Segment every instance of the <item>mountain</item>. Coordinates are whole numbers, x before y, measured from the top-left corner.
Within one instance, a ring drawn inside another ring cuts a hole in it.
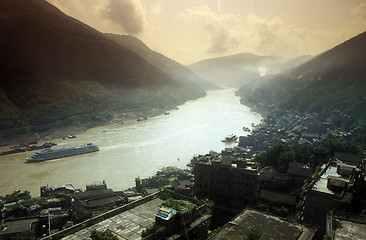
[[[188,84],[192,86],[197,85],[207,90],[217,88],[215,85],[207,81],[193,73],[190,69],[163,55],[157,52],[152,50],[145,45],[142,41],[135,37],[127,35],[122,35],[112,34],[108,33],[110,34],[106,34],[107,37],[124,47],[132,51],[144,59],[152,65],[158,68],[173,80],[182,84]]]
[[[358,126],[366,119],[366,32],[365,32],[321,54],[309,61],[287,72],[266,79],[266,83],[261,86],[254,87],[250,85],[242,87],[237,93],[243,97],[243,103],[269,105],[273,104],[284,109],[295,109],[304,112],[315,112],[319,114],[321,119],[326,120],[332,119],[334,115],[340,116],[337,121],[332,122],[346,130]]]
[[[242,53],[223,57],[203,60],[188,66],[194,72],[198,75],[211,82],[217,85],[222,86],[227,86],[236,88],[240,87],[252,79],[258,77],[262,74],[266,74],[267,68],[267,64],[268,64],[276,59],[275,57],[260,56],[249,53]]]
[[[187,84],[175,80],[149,62],[132,51],[109,39],[105,35],[75,19],[68,16],[44,0],[0,0],[0,47],[1,51],[0,66],[0,138],[4,139],[20,134],[40,132],[55,128],[60,128],[77,123],[82,124],[110,119],[114,112],[119,111],[146,110],[146,109],[172,107],[188,100],[204,96],[204,90],[198,87],[193,88]]]
[[[278,73],[301,64],[310,59],[310,56],[303,56],[295,59],[287,60],[279,57],[267,56],[260,56],[249,53],[241,53],[239,54],[204,60],[193,64],[189,66],[196,74],[218,85],[238,88],[250,82],[257,80],[264,76]]]

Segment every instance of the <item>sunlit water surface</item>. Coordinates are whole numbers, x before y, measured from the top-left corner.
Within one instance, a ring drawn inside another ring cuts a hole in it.
[[[76,188],[85,188],[85,184],[105,179],[109,188],[116,190],[122,190],[134,186],[134,180],[137,176],[144,178],[155,174],[157,169],[168,166],[175,166],[186,169],[186,165],[195,154],[205,154],[211,150],[220,151],[226,147],[234,146],[220,141],[230,134],[243,135],[249,134],[242,130],[244,126],[251,128],[252,123],[256,124],[260,122],[261,116],[253,112],[247,107],[240,104],[239,97],[235,96],[233,89],[208,91],[207,97],[187,102],[180,106],[178,110],[172,110],[169,115],[163,115],[151,118],[145,121],[122,124],[115,124],[93,128],[73,139],[66,140],[56,139],[57,147],[72,146],[92,142],[100,148],[99,152],[37,163],[25,164],[25,158],[31,156],[34,152],[27,152],[4,156],[0,156],[0,195],[8,194],[14,189],[29,190],[33,196],[39,195],[39,187],[47,184],[51,186],[71,183]]]

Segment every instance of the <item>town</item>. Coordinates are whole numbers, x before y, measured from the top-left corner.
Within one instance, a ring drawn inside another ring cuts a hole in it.
[[[316,115],[303,115],[273,109],[260,124],[244,131],[250,131],[249,135],[239,137],[238,145],[224,149],[220,153],[212,151],[204,155],[195,155],[188,165],[189,169],[179,169],[170,165],[158,170],[155,176],[144,179],[136,177],[135,186],[123,191],[115,191],[107,187],[106,181],[95,182],[87,185],[85,190],[75,188],[70,184],[40,187],[40,197],[31,197],[29,192],[17,190],[13,193],[0,198],[1,224],[0,239],[104,239],[109,236],[113,239],[270,239],[347,239],[348,230],[362,239],[365,233],[366,215],[365,173],[366,151],[349,141],[353,132],[337,132],[329,123],[318,121]]]

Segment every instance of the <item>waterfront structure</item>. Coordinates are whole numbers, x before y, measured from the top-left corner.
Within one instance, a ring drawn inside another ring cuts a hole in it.
[[[60,148],[50,149],[46,149],[42,151],[36,151],[31,157],[27,158],[26,159],[28,163],[33,162],[37,162],[66,157],[83,154],[99,151],[99,148],[93,144],[91,143],[85,144],[87,145],[73,146]]]
[[[40,196],[43,197],[49,197],[53,196],[58,193],[68,194],[72,195],[75,191],[75,188],[70,184],[64,184],[66,185],[61,185],[50,187],[48,185],[46,186],[41,186],[40,189]]]
[[[241,158],[236,159],[230,156],[221,156],[213,157],[209,158],[204,158],[196,163],[194,167],[194,194],[199,198],[209,198],[215,201],[216,204],[223,205],[232,208],[237,208],[242,209],[246,206],[257,202],[259,194],[258,179],[258,168],[248,164],[245,159]]]

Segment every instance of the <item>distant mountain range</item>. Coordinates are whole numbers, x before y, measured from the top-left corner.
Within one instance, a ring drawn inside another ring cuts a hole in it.
[[[264,79],[261,86],[250,84],[242,87],[237,93],[242,96],[244,102],[247,104],[260,104],[268,106],[273,104],[283,109],[295,109],[304,112],[314,112],[319,113],[321,119],[326,120],[336,113],[344,117],[336,124],[346,130],[354,127],[358,127],[364,124],[366,129],[366,39],[366,32],[365,32],[319,55],[313,59],[297,67],[278,75],[272,76]]]
[[[150,55],[156,59],[161,58],[160,62],[155,64],[148,54],[147,47],[141,42],[136,39],[130,39],[124,43],[119,41],[122,37],[103,34],[77,20],[66,15],[55,7],[44,0],[0,0],[0,47],[1,51],[0,68],[0,138],[8,138],[18,134],[40,132],[50,129],[80,123],[110,119],[113,111],[126,110],[138,110],[150,108],[173,106],[195,98],[205,96],[205,91],[197,85],[204,83],[188,69],[183,66],[156,53]],[[174,72],[164,68],[164,64],[169,67],[174,65]],[[140,44],[141,48],[132,46]]]
[[[300,65],[301,64],[311,59],[311,56],[304,56],[289,60],[278,57],[270,56],[260,56],[249,53],[241,53],[239,54],[203,60],[188,66],[193,72],[207,80],[217,85],[238,88],[249,82],[252,82],[264,76],[276,74]]]

